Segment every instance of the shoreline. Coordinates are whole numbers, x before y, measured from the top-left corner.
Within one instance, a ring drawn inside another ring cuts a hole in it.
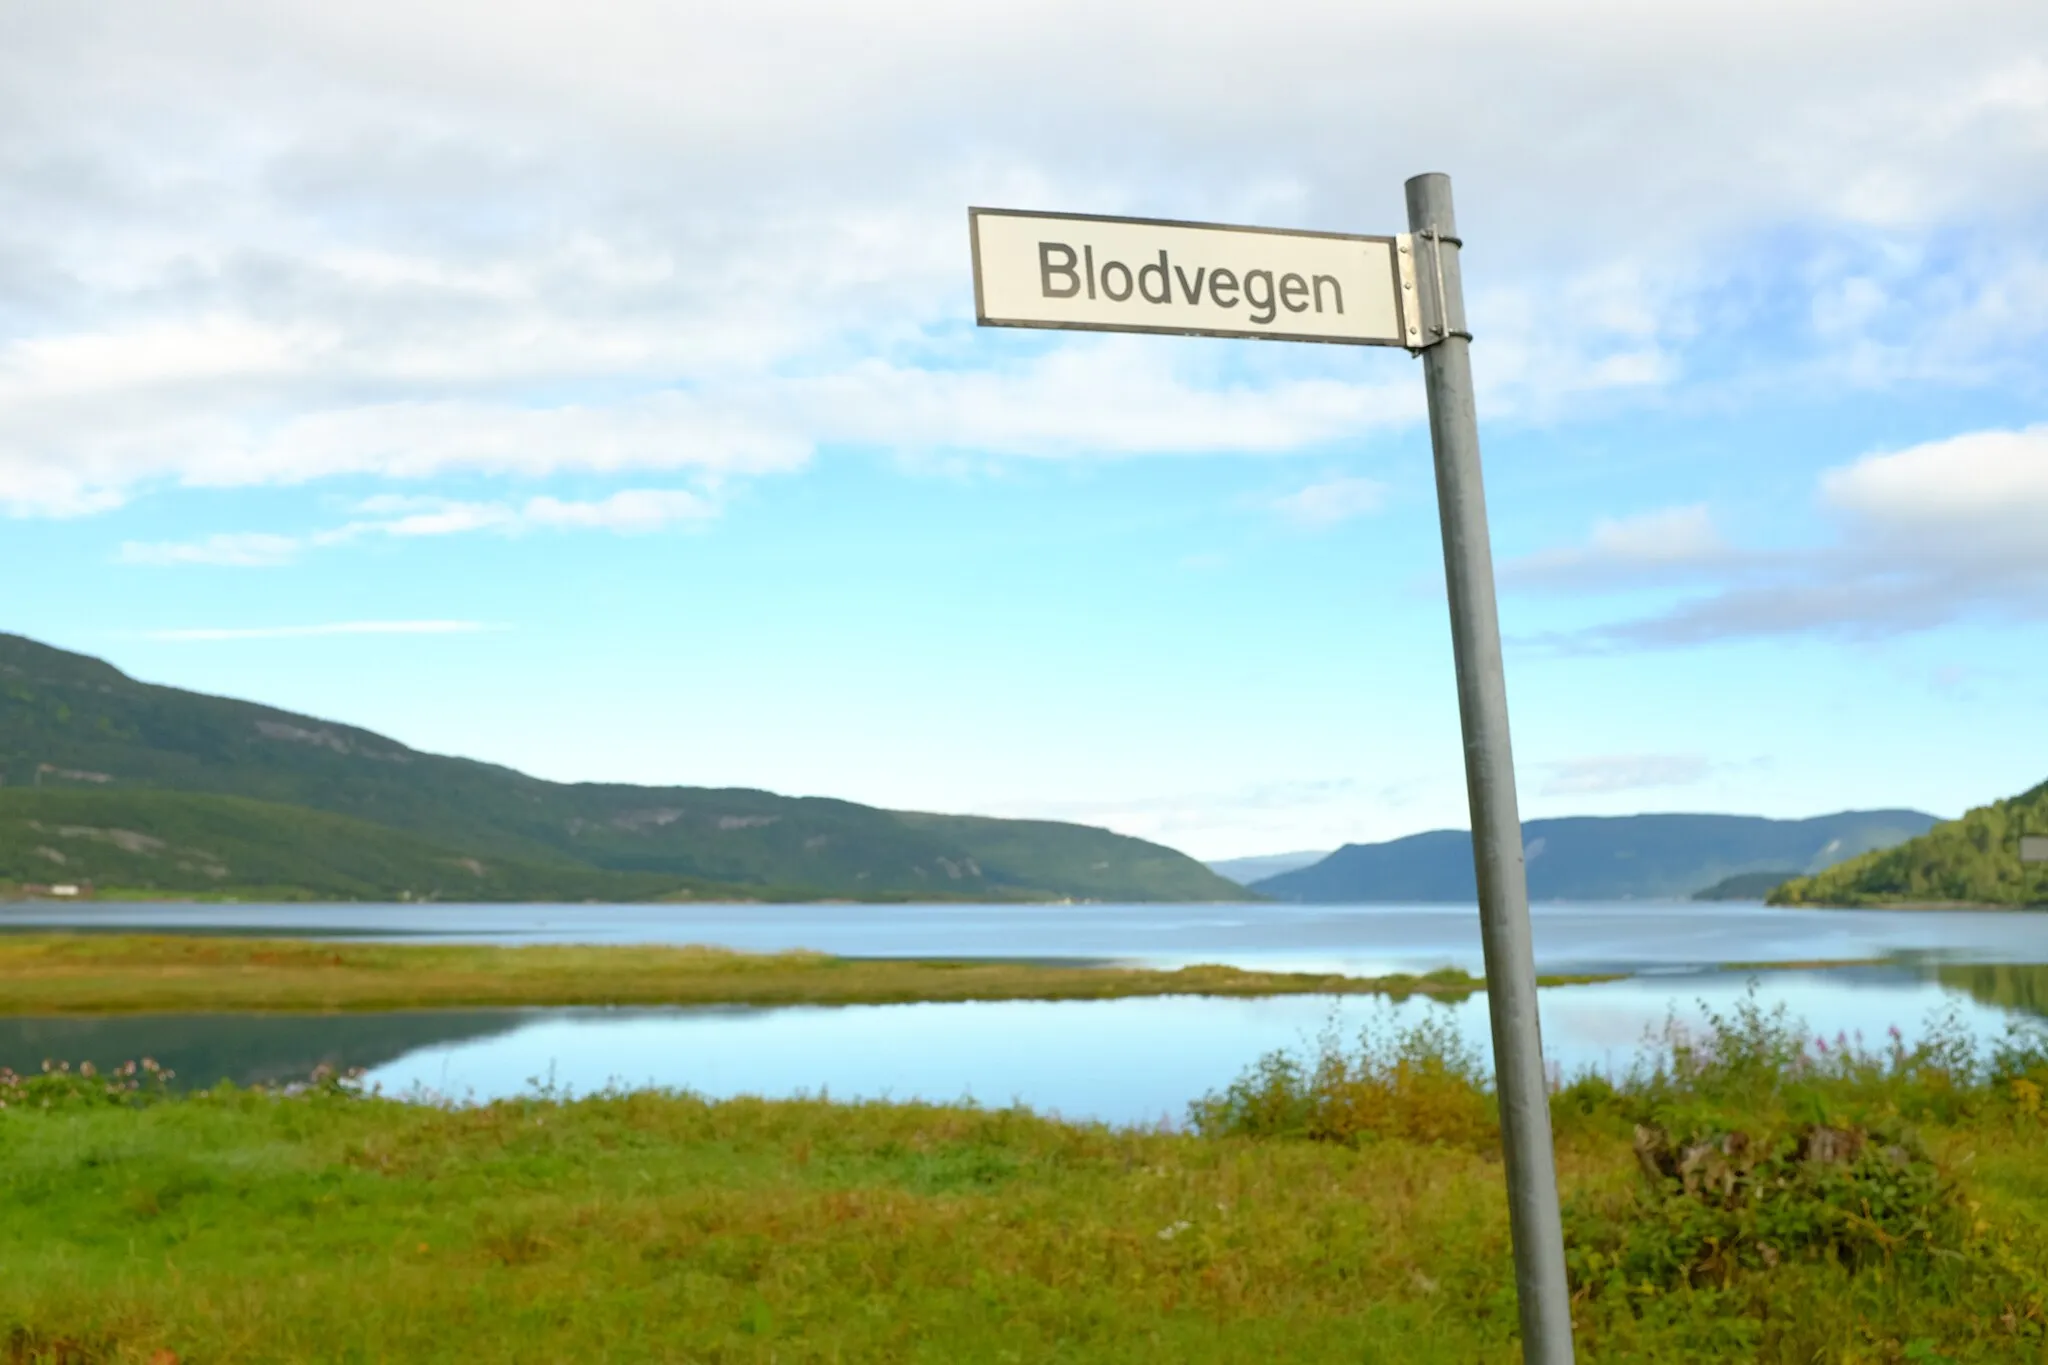
[[[1841,910],[1922,912],[1931,913],[1954,912],[2039,913],[2048,912],[2048,903],[2020,905],[2011,904],[1952,901],[1887,901],[1878,903],[1839,904],[1829,903],[1776,904],[1764,901],[1767,908],[1785,910],[1837,911]]]
[[[846,958],[802,951],[758,955],[708,947],[406,944],[203,936],[55,932],[0,935],[0,1015],[310,1012],[367,1012],[439,1008],[692,1005],[837,1005],[1014,1000],[1078,1000],[1191,995],[1244,997],[1319,994],[1460,1000],[1485,991],[1485,981],[1457,969],[1364,978],[1332,973],[1259,972],[1218,965],[1196,965],[1171,970],[1035,961]],[[1623,979],[1620,973],[1540,976],[1539,985],[1560,986]]]

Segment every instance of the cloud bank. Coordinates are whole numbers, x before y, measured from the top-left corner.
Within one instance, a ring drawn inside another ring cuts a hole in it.
[[[2025,622],[2048,621],[2048,424],[2021,429],[1976,432],[1865,457],[1822,474],[1815,496],[1834,538],[1819,548],[1781,551],[1739,550],[1722,542],[1703,507],[1668,509],[1598,526],[1587,546],[1555,549],[1504,565],[1503,581],[1519,588],[1601,593],[1675,582],[1704,590],[1648,615],[1552,637],[1542,643],[1573,649],[1680,647],[1743,639],[1813,636],[1868,640],[1923,631],[1965,619]]]
[[[1674,2],[1644,10],[1576,0],[1369,11],[1333,0],[1176,4],[733,3],[485,6],[472,0],[15,6],[0,77],[0,512],[88,516],[165,487],[265,487],[339,478],[674,476],[698,487],[789,473],[832,444],[1051,458],[1297,450],[1414,424],[1421,402],[1402,363],[1162,343],[976,336],[967,295],[963,207],[972,202],[1385,231],[1399,226],[1401,178],[1434,167],[1457,173],[1490,416],[1544,421],[1592,402],[1634,402],[1692,381],[1765,319],[1799,362],[1767,369],[1837,386],[2040,374],[2028,348],[2048,323],[2048,61],[2048,10],[2023,0]],[[1448,73],[1485,100],[1445,98]]]

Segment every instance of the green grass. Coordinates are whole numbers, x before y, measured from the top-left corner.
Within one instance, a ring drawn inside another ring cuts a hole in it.
[[[361,1096],[329,1080],[294,1093],[230,1090],[168,1097],[71,1075],[0,1084],[0,1358],[14,1362],[536,1361],[885,1362],[1511,1362],[1519,1359],[1501,1170],[1471,1060],[1421,1034],[1337,1052],[1346,1070],[1308,1083],[1356,1121],[1289,1137],[1238,1101],[1268,1085],[1270,1065],[1196,1108],[1197,1133],[1115,1131],[969,1107],[700,1099],[648,1093],[438,1109]],[[2048,1185],[2039,1050],[1976,1060],[1937,1044],[1861,1062],[1798,1060],[1797,1028],[1740,1014],[1674,1064],[1568,1088],[1555,1101],[1582,1359],[1593,1361],[2047,1361]],[[1892,1164],[1757,1168],[1784,1178],[1750,1200],[1697,1200],[1639,1173],[1631,1125],[1735,1123],[1759,1136],[1810,1111],[1843,1126],[1910,1123],[1904,1202],[1875,1210],[1873,1236],[1816,1214],[1875,1188]],[[1776,1261],[1701,1251],[1686,1218],[1755,1219],[1775,1217]],[[1402,1116],[1457,1110],[1464,1125],[1428,1139],[1402,1129]]]
[[[1463,999],[1484,984],[1456,969],[1372,978],[1328,974],[1255,972],[1211,965],[1162,970],[998,962],[845,959],[809,952],[749,954],[709,947],[414,945],[200,936],[25,934],[0,937],[0,1015],[259,1010],[363,1010],[468,1006],[731,1004],[836,1004],[1019,999],[1092,999],[1162,995],[1373,994]],[[1545,984],[1570,984],[1604,977],[1549,977]]]

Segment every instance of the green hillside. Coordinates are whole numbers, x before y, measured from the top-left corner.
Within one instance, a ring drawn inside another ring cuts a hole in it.
[[[1124,889],[1136,882],[1156,889],[1151,899],[1183,901],[1245,900],[1245,890],[1174,850],[1102,829],[1051,822],[898,812],[896,816],[905,826],[954,843],[966,850],[983,875],[1001,886],[1036,881],[1060,884],[1073,898],[1103,901],[1124,898]]]
[[[1890,849],[1867,854],[1814,875],[1790,881],[1773,892],[1770,903],[1782,905],[1870,906],[1924,903],[2020,907],[2048,905],[2048,864],[2022,864],[2019,859],[2019,833],[2048,834],[2048,782],[2021,795],[1969,811],[1959,820],[1940,823],[1925,834]]]
[[[1933,816],[1903,809],[1836,813],[1797,821],[1726,815],[1675,814],[1541,819],[1522,824],[1529,893],[1535,900],[1681,899],[1723,884],[1742,873],[1814,872],[1873,849],[1890,847],[1929,830],[1936,822]],[[1310,903],[1472,902],[1477,896],[1471,837],[1465,830],[1427,832],[1377,844],[1347,845],[1316,864],[1254,883],[1252,890],[1277,900]]]
[[[790,798],[758,790],[550,783],[492,764],[419,752],[370,731],[246,702],[137,682],[102,661],[0,633],[0,785],[106,792],[145,788],[239,797],[323,811],[396,830],[491,865],[506,861],[730,884],[760,895],[858,899],[1072,899],[1166,901],[1242,899],[1243,890],[1173,850],[1082,826],[898,813],[827,798]]]
[[[0,887],[58,883],[90,883],[98,890],[335,900],[547,901],[641,900],[664,896],[730,896],[733,888],[661,875],[480,858],[391,829],[323,812],[241,798],[162,791],[82,791],[0,789]]]
[[[1694,894],[1691,899],[1697,901],[1750,901],[1763,899],[1780,884],[1797,876],[1795,872],[1781,869],[1734,874]]]

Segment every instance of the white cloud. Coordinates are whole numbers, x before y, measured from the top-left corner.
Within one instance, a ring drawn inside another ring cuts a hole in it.
[[[720,506],[711,498],[689,490],[639,489],[618,492],[600,500],[575,501],[539,495],[522,502],[467,502],[437,498],[379,495],[357,505],[368,517],[302,536],[255,533],[218,534],[193,542],[125,543],[119,553],[120,562],[142,564],[205,564],[244,567],[273,566],[290,562],[308,549],[328,547],[374,537],[408,539],[488,531],[511,535],[537,530],[592,530],[623,534],[646,534],[679,525],[695,526],[716,518]]]
[[[1347,477],[1319,482],[1273,501],[1271,507],[1284,517],[1300,525],[1320,529],[1381,510],[1387,490],[1385,484],[1365,478]]]
[[[539,495],[519,504],[383,496],[364,501],[357,510],[373,514],[373,519],[354,522],[322,536],[326,543],[368,535],[402,537],[440,536],[486,530],[515,534],[537,529],[608,531],[617,534],[642,534],[680,525],[701,524],[718,516],[719,506],[713,499],[693,491],[669,489],[627,489],[601,499],[577,501]]]
[[[180,564],[200,564],[246,567],[272,566],[289,562],[296,557],[302,542],[296,537],[265,533],[221,533],[190,542],[147,543],[129,542],[122,545],[117,556],[122,563],[167,565]]]
[[[1278,453],[1323,443],[1358,431],[1407,425],[1422,416],[1423,396],[1413,382],[1342,383],[1310,376],[1254,385],[1213,386],[1177,371],[1159,345],[1093,338],[1017,364],[980,371],[940,371],[862,359],[828,375],[727,380],[705,396],[666,390],[599,406],[519,408],[474,401],[401,402],[320,410],[257,429],[241,430],[214,414],[139,410],[131,426],[116,415],[90,422],[84,407],[40,414],[32,425],[55,433],[41,449],[6,444],[9,414],[0,400],[0,505],[44,514],[117,505],[139,485],[164,481],[204,487],[276,486],[350,475],[416,482],[454,474],[536,479],[564,473],[607,474],[689,471],[717,479],[788,473],[808,463],[818,442],[837,441],[904,452],[962,450],[1030,458],[1079,458],[1203,452]]]
[[[1411,423],[1423,416],[1424,399],[1410,375],[1368,385],[1304,375],[1255,384],[1207,381],[1184,353],[1176,359],[1172,341],[1116,337],[1083,339],[1019,364],[966,372],[928,370],[869,359],[812,382],[765,386],[753,400],[756,411],[786,411],[823,438],[910,449],[964,449],[1040,458],[1222,452],[1275,453],[1327,442],[1350,432]]]
[[[459,620],[400,620],[327,623],[311,625],[274,627],[173,629],[145,632],[144,638],[168,642],[204,642],[365,635],[430,635],[475,633],[498,629],[480,622]]]
[[[2019,430],[1976,432],[1864,458],[1824,475],[1819,486],[1824,505],[1842,515],[1862,537],[1926,556],[2048,570],[2048,423]]]
[[[88,408],[46,415],[49,434],[39,447],[7,445],[8,412],[0,402],[0,504],[30,512],[115,506],[138,487],[165,481],[205,487],[285,485],[350,474],[411,481],[465,473],[535,479],[558,473],[619,474],[688,471],[712,478],[767,474],[799,468],[810,456],[809,442],[773,420],[679,394],[656,394],[605,408],[521,409],[474,402],[406,402],[321,410],[259,427],[245,427],[211,412],[160,411],[153,405],[95,420]]]
[[[353,538],[372,531],[396,538],[433,537],[490,529],[511,529],[519,525],[520,515],[515,508],[503,503],[468,503],[446,502],[432,510],[418,511],[378,523],[360,522],[324,534],[332,542]]]
[[[1829,383],[2037,376],[2048,272],[2035,229],[2048,209],[2048,10],[2031,1],[1674,0],[1648,10],[1581,0],[1468,0],[1451,8],[1366,9],[1332,0],[1175,4],[737,3],[483,6],[471,0],[161,4],[16,6],[0,61],[0,511],[82,516],[167,484],[244,487],[325,479],[691,470],[738,479],[800,468],[823,442],[1036,456],[1298,449],[1419,418],[1413,372],[1393,358],[1257,355],[1218,344],[995,340],[970,333],[962,208],[972,201],[1376,230],[1401,227],[1399,176],[1437,164],[1457,167],[1488,415],[1544,420],[1687,383],[1700,335],[1745,336],[1759,309],[1730,313],[1731,278],[1762,299],[1802,289]],[[1754,241],[1789,223],[1832,243],[1847,231],[1895,264],[1813,253],[1809,278],[1750,280]],[[1360,52],[1432,53],[1358,79]],[[1489,98],[1444,102],[1441,70]]]
[[[1548,549],[1503,563],[1501,580],[1515,587],[1584,590],[1629,590],[1671,581],[1674,576],[1693,576],[1702,570],[1728,566],[1737,556],[1722,538],[1705,504],[1663,508],[1623,518],[1597,520],[1586,545]]]
[[[627,534],[657,531],[672,524],[701,522],[717,516],[716,506],[698,494],[681,490],[627,490],[595,502],[562,501],[551,497],[538,497],[527,502],[522,514],[526,526],[605,530]]]
[[[1795,553],[1724,550],[1691,561],[1710,590],[1648,616],[1553,637],[1541,642],[1571,648],[1686,646],[1730,639],[1815,635],[1876,638],[1931,629],[1965,617],[2038,621],[2048,617],[2048,424],[2018,430],[1975,432],[1863,458],[1821,475],[1818,498],[1834,523],[1835,540],[1819,548]],[[1572,559],[1579,550],[1532,557],[1537,564],[1587,570],[1551,580],[1582,588],[1611,587],[1624,557]]]
[[[1713,767],[1703,756],[1633,754],[1584,757],[1537,765],[1549,774],[1540,790],[1543,796],[1576,795],[1598,795],[1638,790],[1693,785],[1705,780]]]

